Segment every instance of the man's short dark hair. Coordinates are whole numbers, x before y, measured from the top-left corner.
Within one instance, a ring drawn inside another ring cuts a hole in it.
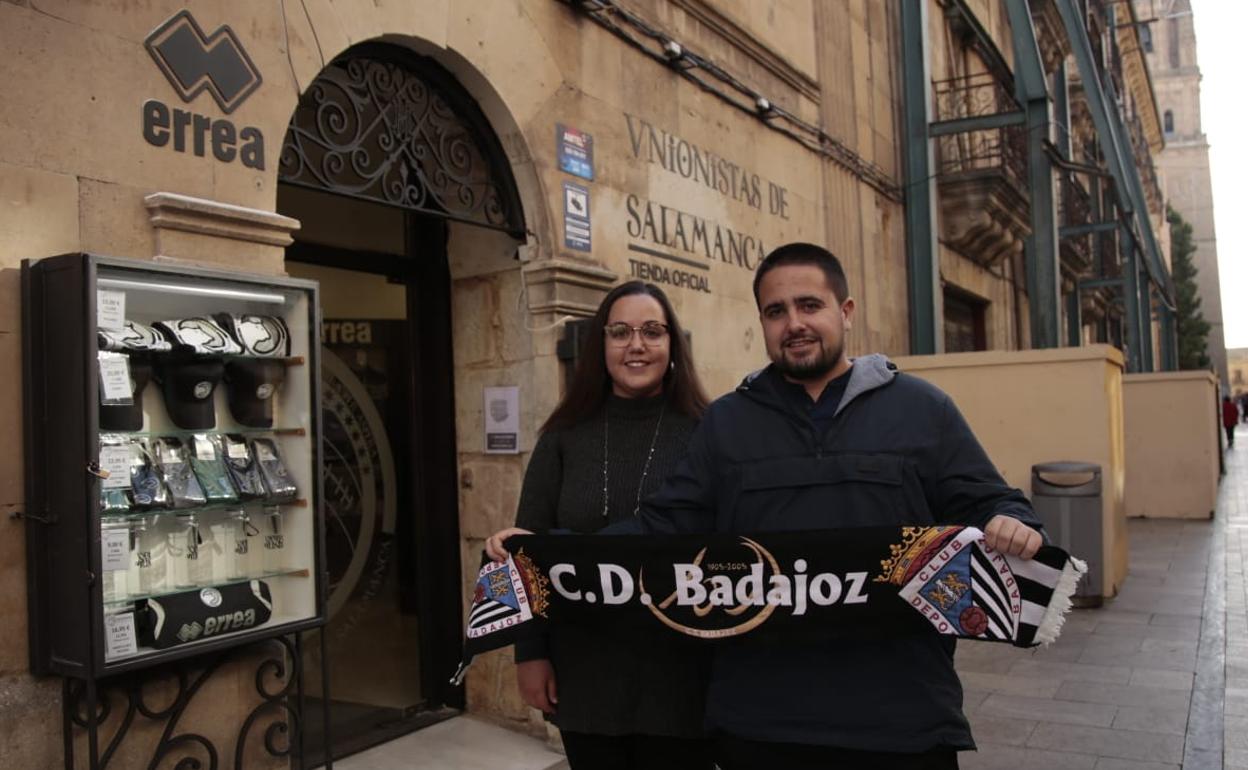
[[[766,273],[777,267],[789,265],[809,265],[817,267],[823,271],[828,285],[836,296],[838,301],[843,303],[848,297],[848,284],[845,272],[839,260],[828,249],[809,243],[796,242],[780,246],[769,253],[760,263],[753,281],[753,291],[757,306],[759,302],[759,291],[762,279]]]

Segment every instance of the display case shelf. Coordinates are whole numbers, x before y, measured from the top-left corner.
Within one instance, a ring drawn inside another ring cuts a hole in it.
[[[191,430],[177,428],[158,430],[136,431],[108,430],[104,429],[99,431],[101,435],[117,435],[129,438],[156,438],[169,437],[184,438],[195,435],[211,434],[215,435],[236,434],[253,437],[266,435],[281,436],[302,436],[307,435],[307,427],[279,427],[277,428],[238,428]]]
[[[132,510],[124,512],[101,512],[101,522],[116,521],[127,521],[145,518],[183,514],[196,514],[231,511],[241,509],[255,509],[272,507],[289,508],[305,508],[309,505],[307,499],[299,498],[294,500],[278,501],[261,499],[226,503],[220,503],[184,508],[157,508],[142,510]]]
[[[124,598],[104,601],[104,606],[112,610],[142,601],[174,595],[209,587],[217,588],[248,583],[253,580],[265,580],[282,577],[299,577],[306,578],[312,575],[307,568],[297,569],[292,569],[279,570],[262,572],[252,576],[213,582],[209,584],[179,587],[142,594],[130,595]]]
[[[306,363],[304,356],[290,356],[282,357],[278,357],[267,357],[267,360],[277,361],[288,367],[300,366]],[[241,355],[224,355],[220,357],[227,362],[234,361],[247,361],[254,360],[254,357]]]

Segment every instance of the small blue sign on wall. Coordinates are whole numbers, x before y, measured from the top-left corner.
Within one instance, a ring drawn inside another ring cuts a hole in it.
[[[562,124],[557,124],[557,151],[559,167],[564,172],[592,181],[594,177],[593,162],[593,140],[591,135]]]
[[[565,247],[587,252],[591,250],[591,231],[589,201],[589,189],[569,182],[563,182],[564,202],[564,217]]]

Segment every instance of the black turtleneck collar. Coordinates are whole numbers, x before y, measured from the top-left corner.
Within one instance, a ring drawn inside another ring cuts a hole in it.
[[[640,419],[651,418],[658,414],[666,400],[666,394],[662,393],[655,396],[636,398],[627,398],[619,396],[612,392],[608,394],[605,405],[607,413],[613,418],[630,419]]]

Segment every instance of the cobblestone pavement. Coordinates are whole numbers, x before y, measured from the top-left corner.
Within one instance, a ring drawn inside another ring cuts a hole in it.
[[[1099,609],[1074,611],[1057,643],[1046,649],[1022,651],[998,645],[967,643],[960,645],[956,663],[966,690],[965,704],[980,750],[960,755],[963,770],[1062,770],[1066,768],[1162,770],[1248,769],[1248,614],[1245,603],[1244,557],[1248,547],[1248,448],[1227,452],[1227,464],[1214,521],[1130,520],[1128,526],[1130,548],[1129,574],[1119,595]]]

